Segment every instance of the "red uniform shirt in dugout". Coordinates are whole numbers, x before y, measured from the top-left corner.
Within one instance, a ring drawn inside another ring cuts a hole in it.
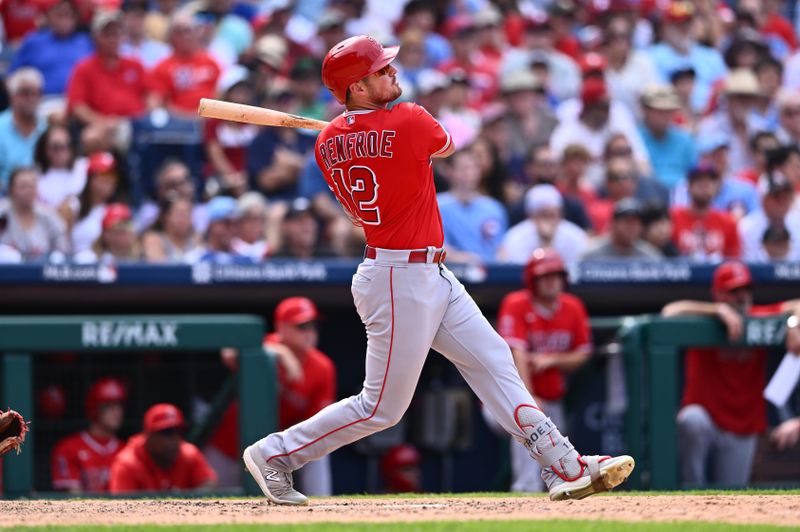
[[[123,446],[119,439],[113,437],[104,441],[100,441],[84,431],[66,438],[58,442],[52,453],[51,460],[51,471],[53,488],[59,490],[79,490],[89,492],[107,492],[109,488],[110,469],[114,459]]]
[[[498,315],[498,327],[500,335],[504,338],[511,348],[523,349],[534,353],[563,353],[592,347],[592,342],[588,314],[581,300],[570,294],[560,294],[557,310],[550,315],[542,308],[533,304],[531,294],[526,288],[506,295],[502,301]],[[532,386],[534,394],[546,400],[560,400],[566,392],[564,374],[559,368],[551,368],[532,375]]]
[[[420,249],[429,246],[442,247],[443,233],[434,184],[430,158],[447,150],[451,142],[449,134],[424,108],[412,103],[401,103],[388,110],[362,110],[347,112],[331,121],[318,137],[315,148],[316,160],[330,188],[356,224],[363,226],[368,244],[373,247],[391,249]]]
[[[716,425],[723,430],[737,434],[756,434],[764,431],[766,427],[766,406],[763,396],[763,391],[766,385],[766,350],[762,348],[704,348],[702,349],[687,349],[685,363],[685,382],[682,406],[697,404],[705,408]],[[754,305],[747,314],[752,317],[761,317],[780,314],[782,303],[768,305]]]
[[[160,469],[145,449],[145,434],[141,433],[132,437],[114,461],[111,470],[110,493],[122,493],[138,491],[165,491],[179,489],[194,489],[217,477],[215,471],[209,466],[204,456],[196,446],[185,441],[181,442],[177,458],[169,470]]]

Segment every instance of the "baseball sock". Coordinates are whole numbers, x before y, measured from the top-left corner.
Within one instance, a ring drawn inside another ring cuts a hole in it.
[[[534,459],[539,463],[543,470],[551,467],[564,477],[571,478],[579,476],[582,472],[582,466],[579,460],[580,456],[568,439],[562,435],[554,423],[540,409],[525,405],[518,408],[516,413],[517,423],[527,435],[524,444]]]

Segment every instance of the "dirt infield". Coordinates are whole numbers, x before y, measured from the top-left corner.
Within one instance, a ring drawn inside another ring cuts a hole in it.
[[[458,520],[528,520],[563,519],[638,521],[693,521],[800,526],[800,495],[743,495],[631,496],[621,495],[596,497],[581,501],[551,502],[543,497],[458,497],[436,496],[413,498],[347,498],[313,499],[309,507],[276,507],[260,499],[126,500],[58,500],[2,501],[0,512],[4,517],[0,526],[29,525],[76,525],[189,524],[271,523],[275,524],[326,522],[392,522]]]

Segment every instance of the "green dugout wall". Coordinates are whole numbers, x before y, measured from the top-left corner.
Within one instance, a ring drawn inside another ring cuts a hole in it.
[[[686,347],[770,347],[784,345],[786,330],[786,316],[746,320],[742,340],[736,344],[729,344],[725,328],[719,320],[711,318],[690,317],[682,318],[635,318],[623,324],[622,340],[626,366],[629,402],[626,420],[626,430],[630,454],[636,459],[638,464],[630,483],[635,488],[647,487],[660,490],[673,490],[679,487],[676,415],[678,411],[683,375],[679,373],[679,358]]]
[[[276,404],[277,398],[275,367],[271,357],[266,357],[261,346],[265,328],[261,317],[249,315],[131,315],[105,316],[36,316],[0,318],[0,363],[2,367],[2,379],[0,383],[0,408],[11,407],[35,422],[33,397],[32,358],[37,353],[52,351],[134,351],[151,350],[181,352],[196,350],[213,350],[225,347],[238,347],[240,354],[238,378],[240,405],[240,442],[252,442],[277,428],[277,407],[264,409],[264,405]],[[6,498],[29,495],[33,486],[34,452],[35,438],[29,433],[22,453],[5,455],[3,473],[3,482]],[[249,477],[245,486],[247,493],[260,493],[256,485]]]

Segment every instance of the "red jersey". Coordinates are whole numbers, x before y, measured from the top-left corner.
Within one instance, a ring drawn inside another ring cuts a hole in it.
[[[335,366],[329,357],[317,349],[311,349],[302,362],[303,380],[291,383],[287,378],[284,368],[278,363],[279,411],[279,430],[283,430],[311,417],[336,400],[336,371]],[[241,454],[239,450],[239,412],[238,401],[235,401],[228,407],[209,443],[231,458],[238,458]],[[276,332],[264,336],[264,343],[280,343],[280,338]]]
[[[185,112],[196,113],[200,98],[215,98],[216,85],[221,72],[217,63],[206,52],[198,52],[190,57],[180,57],[173,55],[164,60],[155,67],[151,76],[151,89],[165,99],[166,103]]]
[[[766,406],[763,396],[763,391],[766,385],[766,350],[762,348],[703,348],[701,349],[687,349],[685,363],[685,381],[682,405],[699,404],[705,408],[717,426],[726,431],[738,434],[752,434],[764,432],[766,425]],[[753,305],[748,314],[752,317],[762,317],[781,313],[782,303],[768,305]]]
[[[105,441],[98,440],[87,432],[83,431],[63,439],[57,443],[51,455],[51,471],[53,488],[57,490],[79,490],[87,492],[107,492],[109,487],[110,469],[115,458],[122,448],[122,443],[118,438],[113,437]]]
[[[506,340],[510,347],[524,350],[535,353],[561,353],[592,348],[592,342],[588,314],[581,300],[570,294],[560,294],[557,310],[551,313],[539,305],[535,305],[530,293],[526,288],[508,294],[503,298],[498,315],[498,327],[500,335]],[[532,375],[532,389],[537,396],[547,400],[560,400],[566,392],[564,373],[559,368],[550,368],[544,371]]]
[[[712,210],[703,216],[698,216],[689,207],[672,209],[671,215],[673,226],[673,241],[682,255],[687,256],[699,255],[713,259],[730,258],[738,258],[740,254],[740,242],[736,224],[733,219],[728,213],[716,210]]]
[[[145,69],[137,59],[121,58],[115,68],[106,67],[96,53],[78,63],[73,72],[67,90],[68,107],[71,111],[77,103],[85,104],[94,111],[104,116],[136,117],[145,111],[146,81]]]
[[[401,103],[388,110],[361,110],[347,112],[335,118],[318,136],[315,148],[316,160],[329,186],[354,222],[364,228],[367,242],[371,247],[392,249],[420,249],[429,246],[441,247],[443,243],[443,232],[433,179],[431,157],[446,151],[451,145],[450,134],[423,108],[413,103]]]
[[[214,141],[218,142],[225,155],[233,167],[235,171],[244,172],[247,166],[247,150],[253,140],[258,134],[260,130],[257,126],[249,124],[238,124],[220,120],[210,119],[205,122],[205,139],[208,141]],[[214,174],[209,161],[209,175]]]
[[[110,493],[122,493],[138,491],[166,491],[180,489],[191,489],[199,487],[211,480],[216,480],[217,476],[215,472],[208,464],[204,456],[196,446],[185,441],[181,442],[177,458],[169,470],[162,469],[154,462],[145,448],[145,434],[141,433],[132,437],[124,448],[120,451],[111,468]]]

